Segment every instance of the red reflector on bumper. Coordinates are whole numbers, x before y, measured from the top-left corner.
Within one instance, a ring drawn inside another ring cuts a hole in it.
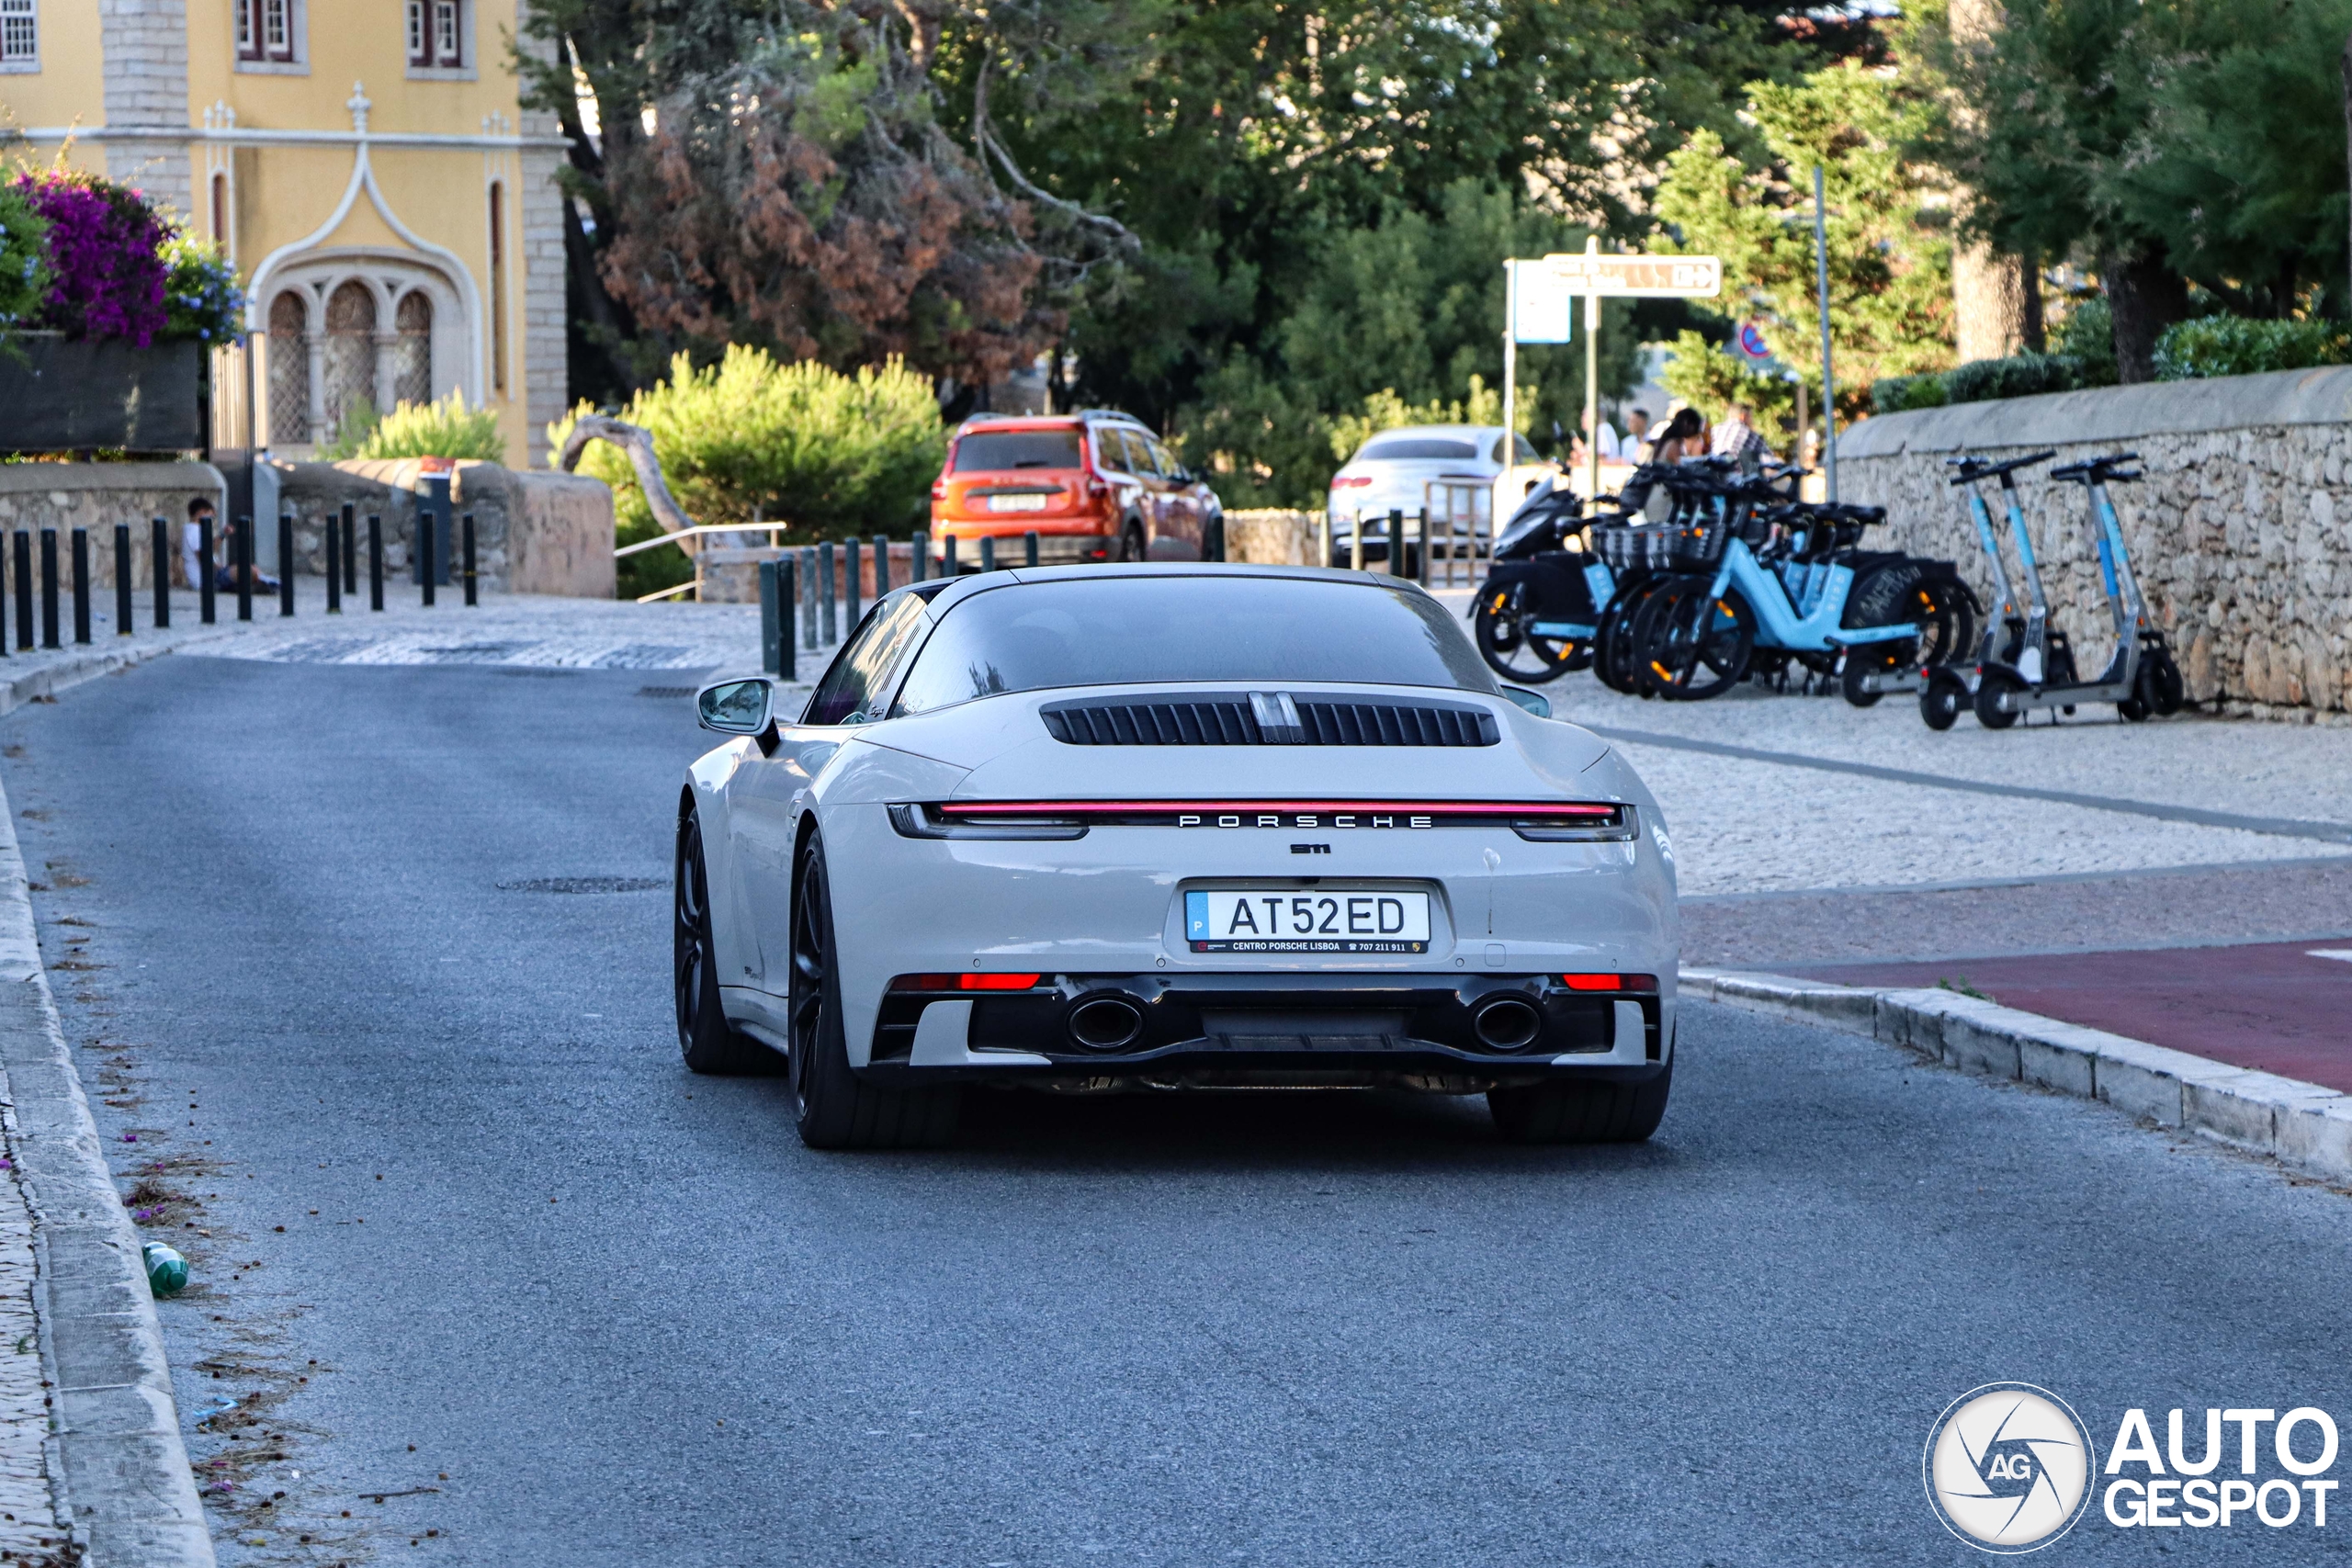
[[[924,974],[904,975],[894,977],[888,988],[893,991],[996,990],[1027,990],[1035,987],[1043,976],[1036,974],[962,973],[958,974]]]
[[[1564,974],[1560,977],[1564,985],[1571,990],[1600,992],[1626,992],[1654,994],[1657,989],[1657,976],[1646,975],[1601,974]]]

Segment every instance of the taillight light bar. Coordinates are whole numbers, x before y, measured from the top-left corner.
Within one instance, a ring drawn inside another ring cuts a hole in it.
[[[1211,800],[941,802],[927,808],[944,819],[980,822],[1048,818],[1081,823],[1237,828],[1356,826],[1433,826],[1441,823],[1515,821],[1526,818],[1587,824],[1617,821],[1627,808],[1608,803],[1372,800]]]

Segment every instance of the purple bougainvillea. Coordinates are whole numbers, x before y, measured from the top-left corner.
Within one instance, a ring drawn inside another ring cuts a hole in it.
[[[140,193],[78,171],[19,175],[15,182],[51,225],[50,255],[54,279],[40,323],[76,338],[121,338],[144,347],[164,328],[166,269],[160,252],[169,233]]]

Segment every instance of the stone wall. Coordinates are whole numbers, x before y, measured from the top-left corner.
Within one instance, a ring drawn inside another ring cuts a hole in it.
[[[1311,512],[1268,509],[1228,512],[1225,514],[1227,558],[1229,561],[1257,564],[1293,565],[1316,564],[1321,515]]]
[[[581,475],[508,469],[495,464],[470,460],[458,462],[450,484],[453,519],[469,511],[476,516],[477,570],[483,585],[510,592],[609,598],[616,592],[615,525],[611,492],[602,482]],[[295,515],[295,559],[301,573],[323,574],[324,519],[346,502],[354,509],[361,576],[365,576],[366,519],[373,513],[382,520],[388,581],[407,581],[416,533],[416,495],[423,465],[416,459],[275,464],[280,506]],[[275,526],[274,518],[259,525],[265,536]]]
[[[1945,463],[1962,451],[1997,459],[2055,448],[2057,459],[2020,474],[2019,491],[2056,621],[2073,637],[2082,665],[2096,669],[2111,639],[2082,487],[2048,480],[2049,468],[2094,455],[2137,450],[2145,479],[2110,489],[2153,620],[2172,637],[2192,698],[2230,712],[2311,721],[2352,711],[2352,366],[2072,392],[1880,416],[1860,423],[1838,438],[1842,499],[1887,506],[1891,521],[1869,543],[1954,560],[1989,604],[1990,575]],[[1999,517],[1997,486],[1986,486],[1986,499]]]
[[[114,528],[118,523],[130,525],[134,588],[141,592],[152,587],[152,518],[165,517],[170,553],[176,557],[189,502],[204,495],[225,515],[226,485],[220,471],[205,462],[0,463],[0,536],[24,529],[36,536],[45,527],[58,530],[61,582],[66,581],[72,529],[86,529],[90,543],[92,592],[110,603],[114,581]],[[173,581],[186,587],[175,560]]]

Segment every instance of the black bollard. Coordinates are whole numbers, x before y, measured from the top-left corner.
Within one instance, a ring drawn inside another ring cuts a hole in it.
[[[852,629],[857,626],[860,617],[861,588],[861,543],[854,537],[844,543],[845,565],[844,574],[845,594],[844,626]]]
[[[343,579],[341,568],[341,536],[338,529],[347,529],[334,511],[330,510],[324,520],[323,557],[325,568],[326,597],[326,614],[340,614]]]
[[[32,560],[29,533],[20,529],[15,535],[15,555],[16,601],[17,615],[17,646],[21,650],[34,648],[34,630],[32,603]]]
[[[158,629],[168,628],[170,622],[170,572],[169,524],[165,518],[159,516],[152,520],[153,539],[151,552],[154,587],[153,625]]]
[[[1399,509],[1391,509],[1388,520],[1388,571],[1393,578],[1408,576],[1403,532],[1404,513]]]
[[[199,524],[199,616],[201,624],[211,625],[216,623],[216,594],[217,574],[214,563],[215,542],[212,517],[207,516]]]
[[[942,576],[951,579],[958,575],[958,564],[957,558],[958,541],[956,536],[951,534],[942,536]]]
[[[784,659],[780,642],[782,620],[782,607],[778,601],[780,582],[776,561],[760,561],[757,566],[757,581],[761,622],[763,671],[772,676],[780,673]]]
[[[41,543],[42,646],[47,649],[60,649],[59,585],[56,531],[51,527],[41,530]]]
[[[829,647],[839,640],[837,608],[837,563],[835,547],[831,541],[824,541],[820,545],[821,608],[824,643]]]
[[[435,518],[432,508],[420,498],[415,533],[420,568],[417,573],[422,588],[422,604],[427,607],[435,604]]]
[[[1039,565],[1040,537],[1037,530],[1029,530],[1024,535],[1024,565],[1032,569]]]
[[[254,580],[253,521],[250,515],[240,514],[233,526],[230,545],[232,577],[237,600],[237,617],[240,622],[251,622]]]
[[[5,570],[0,570],[0,658],[9,657],[9,641],[6,624],[7,597],[5,578]],[[5,569],[6,558],[6,535],[0,533],[0,569]]]
[[[90,604],[89,558],[87,530],[81,528],[71,530],[71,580],[75,644],[87,646],[91,641],[92,615]]]
[[[887,536],[877,535],[872,538],[872,549],[874,563],[875,597],[878,599],[889,592],[889,547]]]
[[[278,549],[280,612],[282,617],[291,617],[295,613],[295,593],[294,519],[291,514],[281,513],[278,522]]]
[[[341,507],[341,536],[342,544],[341,569],[344,592],[356,594],[355,525],[355,507],[347,502]]]
[[[1420,553],[1419,564],[1418,580],[1425,588],[1430,581],[1432,570],[1431,561],[1433,553],[1430,543],[1429,509],[1424,505],[1419,511],[1419,524]]]
[[[929,570],[929,535],[923,531],[915,531],[911,536],[910,565],[910,582],[921,582],[926,580]]]
[[[979,541],[980,552],[980,570],[984,572],[992,572],[996,570],[995,552],[995,537],[991,536],[983,536]]]
[[[478,605],[476,558],[476,533],[474,513],[468,512],[461,516],[461,542],[463,579],[463,603],[469,607]]]
[[[775,563],[778,570],[777,599],[779,609],[779,675],[785,680],[797,680],[797,614],[798,591],[796,558],[788,554]]]
[[[129,636],[134,633],[134,614],[132,597],[131,533],[129,524],[118,524],[115,527],[115,543],[116,616],[118,636]]]
[[[369,545],[369,585],[371,611],[381,612],[384,608],[384,564],[380,518],[379,514],[370,514],[368,519]]]
[[[818,580],[815,547],[804,545],[797,553],[796,573],[797,603],[802,648],[813,651],[820,646],[817,637],[820,623],[816,600]]]

